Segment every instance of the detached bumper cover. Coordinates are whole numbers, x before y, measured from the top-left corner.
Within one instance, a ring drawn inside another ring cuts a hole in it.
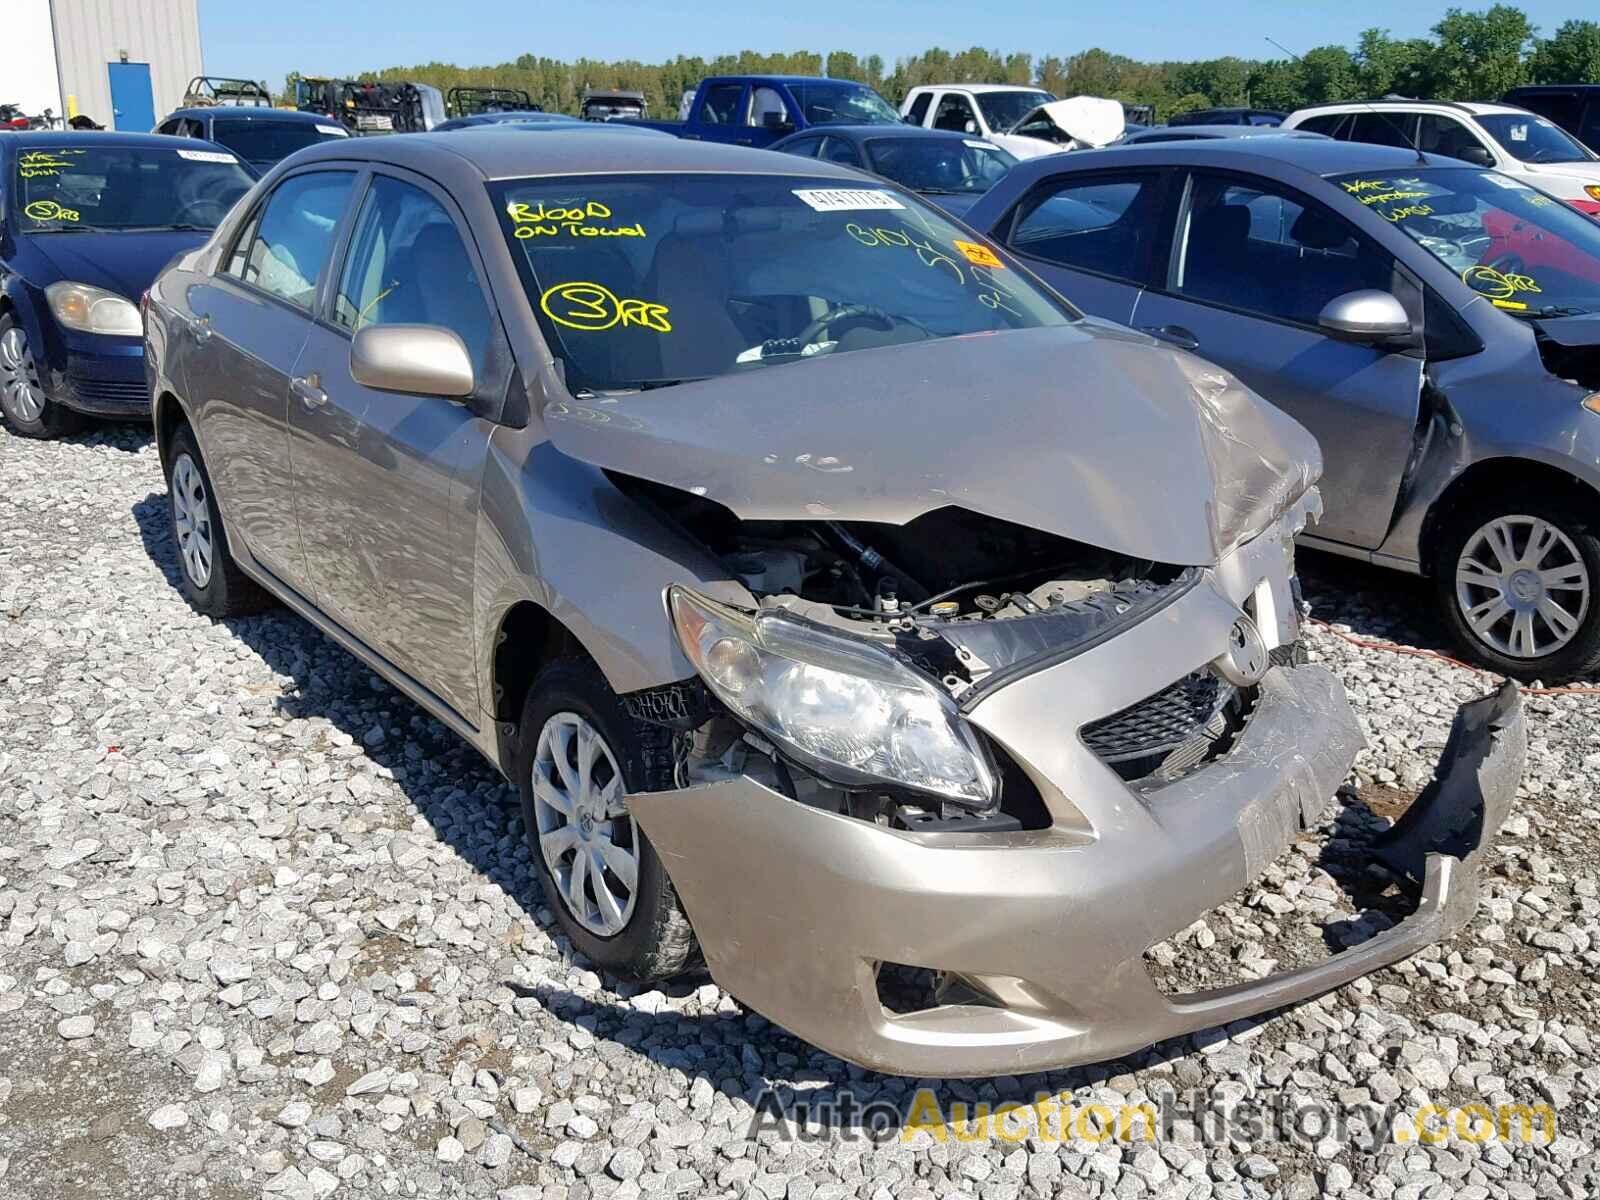
[[[1322,963],[1237,986],[1170,997],[1151,982],[1142,952],[1243,888],[1326,807],[1363,741],[1337,681],[1320,667],[1275,667],[1263,677],[1256,713],[1227,757],[1151,794],[1137,795],[1077,745],[1062,749],[1046,800],[1058,819],[1052,829],[999,835],[909,835],[809,808],[744,777],[630,798],[630,807],[659,852],[695,927],[714,978],[742,1001],[810,1042],[862,1066],[898,1074],[948,1076],[1020,1073],[1112,1058],[1158,1041],[1311,998],[1449,935],[1470,920],[1476,907],[1478,858],[1507,814],[1526,753],[1520,698],[1513,687],[1462,707],[1434,781],[1378,849],[1384,862],[1423,889],[1418,910],[1391,930]],[[903,1015],[881,1005],[874,972],[879,961],[952,972],[978,981],[994,1003],[950,1003]],[[1033,703],[1050,696],[1049,671],[1005,690]]]

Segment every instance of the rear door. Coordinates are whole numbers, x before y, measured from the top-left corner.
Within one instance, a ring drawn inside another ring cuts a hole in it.
[[[319,168],[287,175],[264,200],[236,239],[221,269],[190,291],[189,306],[194,318],[187,336],[194,342],[186,370],[189,386],[202,413],[202,446],[230,527],[244,538],[253,557],[296,591],[307,591],[307,570],[295,521],[287,428],[288,383],[309,332],[318,286],[324,275],[356,176],[355,170]]]
[[[493,427],[468,404],[435,396],[380,391],[358,384],[350,375],[351,339],[364,326],[416,323],[455,330],[469,350],[482,394],[505,393],[510,352],[480,282],[485,277],[455,205],[429,181],[388,167],[371,176],[320,319],[313,325],[290,387],[289,419],[296,510],[317,603],[328,615],[428,689],[475,726],[478,702],[472,632],[472,572],[477,488]]]
[[[1420,351],[1402,352],[1334,339],[1318,329],[1317,317],[1329,300],[1367,287],[1395,293],[1421,328],[1419,295],[1391,257],[1344,219],[1298,191],[1254,175],[1196,172],[1191,176],[1164,284],[1140,298],[1136,325],[1157,328],[1237,375],[1245,384],[1304,424],[1321,443],[1325,468],[1321,486],[1327,510],[1316,535],[1362,548],[1378,547],[1389,527],[1401,479],[1411,452],[1420,403],[1423,363]]]
[[[1166,197],[1171,173],[1154,168],[1054,175],[1041,180],[993,232],[1037,273],[1086,312],[1123,324],[1131,323],[1141,290],[1152,280],[1157,261],[1163,261],[1171,225]]]

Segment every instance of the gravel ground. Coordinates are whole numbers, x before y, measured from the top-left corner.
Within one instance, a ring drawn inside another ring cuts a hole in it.
[[[1185,1119],[1159,1141],[939,1140],[926,1130],[873,1145],[840,1109],[798,1138],[751,1129],[760,1090],[775,1086],[781,1101],[886,1100],[903,1112],[919,1084],[850,1069],[748,1013],[704,979],[641,994],[597,975],[560,937],[532,879],[513,795],[472,752],[338,648],[286,613],[213,625],[180,599],[156,455],[145,430],[111,427],[55,444],[0,440],[0,1197],[498,1196],[510,1200],[654,1195],[837,1198],[1164,1196],[1579,1197],[1599,1193],[1600,943],[1597,697],[1530,697],[1531,765],[1511,820],[1492,853],[1485,900],[1473,926],[1452,942],[1262,1023],[1241,1023],[1094,1068],[974,1083],[928,1082],[942,1102],[1024,1101],[1046,1090],[1073,1104],[1135,1102],[1198,1088],[1222,1105],[1551,1104],[1561,1133],[1552,1145],[1445,1143],[1256,1135],[1202,1141]],[[1390,813],[1426,781],[1456,705],[1487,689],[1486,678],[1435,661],[1365,650],[1313,628],[1309,649],[1341,675],[1371,742],[1323,828],[1275,865],[1267,879],[1153,953],[1172,977],[1213,983],[1220,964],[1248,978],[1324,943],[1365,936],[1386,921],[1384,902],[1356,895],[1341,855],[1376,827],[1363,802]],[[1434,647],[1424,593],[1407,580],[1307,555],[1306,591],[1333,629]]]

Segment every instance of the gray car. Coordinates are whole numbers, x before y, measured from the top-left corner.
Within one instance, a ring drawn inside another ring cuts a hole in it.
[[[350,142],[298,154],[259,183],[204,248],[175,262],[149,293],[147,363],[185,595],[218,618],[276,599],[300,613],[474,745],[519,788],[534,868],[571,944],[605,969],[649,979],[704,965],[729,992],[805,1038],[856,1063],[909,1074],[1015,1073],[1107,1056],[1316,994],[1449,933],[1474,912],[1478,850],[1499,826],[1522,766],[1523,728],[1512,690],[1464,708],[1436,782],[1375,852],[1421,898],[1413,915],[1339,956],[1220,991],[1157,986],[1143,952],[1259,876],[1329,801],[1362,742],[1337,680],[1300,654],[1292,537],[1318,512],[1316,447],[1304,430],[1212,365],[1075,311],[1008,258],[909,193],[828,164],[733,147],[596,134],[533,139],[470,131]]]
[[[1321,442],[1326,515],[1306,544],[1431,578],[1445,623],[1465,652],[1507,676],[1552,680],[1600,673],[1600,274],[1600,225],[1517,179],[1449,159],[1390,147],[1273,137],[1126,148],[1027,163],[1012,172],[967,215],[1087,311],[1139,329],[1214,361],[1305,425]]]

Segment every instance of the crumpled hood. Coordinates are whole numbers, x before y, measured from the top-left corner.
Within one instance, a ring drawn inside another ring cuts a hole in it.
[[[1321,475],[1320,451],[1310,433],[1215,366],[1108,323],[1085,320],[1070,326],[958,337],[843,354],[624,396],[552,402],[542,414],[555,447],[585,462],[706,496],[748,520],[833,519],[904,524],[931,510],[954,505],[1131,556],[1176,565],[1208,565],[1263,529]]]
[[[31,281],[43,286],[59,281],[74,281],[105,289],[136,302],[171,259],[204,243],[210,233],[191,231],[153,231],[149,232],[48,234],[31,236],[29,240],[35,252],[55,270],[55,279]]]
[[[1098,97],[1078,96],[1045,104],[1027,115],[1010,132],[1035,119],[1037,113],[1043,113],[1065,134],[1086,147],[1102,147],[1122,136],[1126,128],[1124,110],[1118,101]]]

